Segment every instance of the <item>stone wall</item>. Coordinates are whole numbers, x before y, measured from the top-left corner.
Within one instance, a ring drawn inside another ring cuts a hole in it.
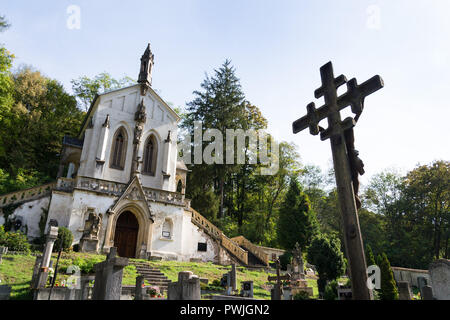
[[[394,274],[394,278],[396,282],[404,281],[408,282],[410,286],[419,287],[418,278],[422,277],[426,278],[428,283],[430,282],[430,276],[428,270],[412,269],[408,268],[396,267],[392,267],[393,272]]]

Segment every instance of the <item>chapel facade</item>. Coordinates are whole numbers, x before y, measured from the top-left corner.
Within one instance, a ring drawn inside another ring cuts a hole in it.
[[[177,127],[180,117],[152,88],[152,69],[154,65],[154,57],[149,44],[141,58],[139,76],[136,84],[97,95],[92,102],[77,137],[64,137],[59,169],[56,182],[34,188],[0,196],[0,209],[14,205],[14,212],[7,217],[0,215],[0,226],[7,219],[14,220],[14,229],[27,233],[28,239],[39,238],[52,226],[65,226],[75,235],[73,245],[83,252],[108,252],[111,247],[117,247],[119,256],[125,257],[148,258],[155,257],[164,259],[210,261],[224,264],[235,260],[245,264],[249,261],[247,251],[228,238],[216,227],[190,207],[190,202],[185,196],[187,169],[183,162],[177,160]]]

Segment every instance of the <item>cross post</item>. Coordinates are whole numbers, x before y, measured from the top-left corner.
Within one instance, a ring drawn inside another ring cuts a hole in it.
[[[274,289],[275,291],[274,300],[281,300],[282,292],[282,288],[281,281],[284,280],[290,280],[292,275],[288,274],[287,274],[283,276],[280,275],[280,262],[279,257],[276,261],[276,276],[268,276],[268,282],[276,280],[277,282]]]
[[[344,75],[334,78],[332,63],[329,62],[320,68],[322,86],[315,91],[315,98],[324,97],[325,104],[316,110],[314,103],[307,104],[307,115],[293,122],[293,134],[297,133],[309,127],[310,133],[314,135],[320,134],[321,141],[330,138],[338,196],[343,226],[346,253],[349,263],[350,277],[352,282],[353,300],[373,300],[373,295],[367,284],[367,269],[357,210],[357,205],[355,200],[357,187],[352,179],[352,169],[350,163],[352,150],[348,150],[344,133],[348,130],[352,130],[363,109],[365,97],[383,87],[383,80],[377,75],[358,86],[355,78],[347,81]],[[351,107],[352,112],[356,114],[355,118],[349,117],[342,121],[339,111],[349,106]],[[347,84],[347,92],[338,97],[337,88],[343,84]],[[326,118],[328,122],[328,129],[319,128],[319,122]]]

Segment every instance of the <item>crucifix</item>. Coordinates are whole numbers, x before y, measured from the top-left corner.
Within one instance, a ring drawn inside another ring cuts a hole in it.
[[[280,276],[280,262],[279,257],[276,261],[276,276],[268,276],[268,282],[276,280],[277,282],[274,288],[274,295],[273,300],[281,300],[282,292],[282,286],[281,281],[284,280],[290,280],[291,277],[289,273],[283,276]]]
[[[314,102],[307,105],[307,114],[292,123],[294,134],[308,128],[312,135],[320,135],[321,140],[330,139],[339,201],[344,230],[344,234],[346,253],[349,263],[350,275],[352,283],[353,298],[360,300],[369,300],[373,299],[372,293],[367,286],[367,277],[366,264],[357,211],[360,206],[360,201],[358,197],[358,190],[359,186],[358,175],[364,173],[362,160],[358,157],[358,151],[354,149],[354,140],[353,129],[363,110],[365,97],[369,95],[383,87],[383,80],[377,75],[359,85],[355,78],[348,81],[344,75],[334,77],[332,63],[328,62],[320,68],[322,86],[314,91],[315,98],[324,97],[325,104],[316,109]],[[356,116],[341,120],[340,111],[349,106]],[[347,92],[338,97],[337,88],[345,83],[347,87]],[[328,121],[328,129],[323,129],[318,123],[326,117]]]

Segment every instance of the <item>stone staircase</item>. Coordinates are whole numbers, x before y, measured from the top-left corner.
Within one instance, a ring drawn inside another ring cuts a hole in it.
[[[144,276],[144,279],[150,284],[154,286],[158,286],[161,291],[167,292],[168,286],[171,281],[158,269],[145,262],[135,262],[131,262],[136,268],[138,274]]]
[[[57,182],[52,182],[46,184],[27,189],[11,192],[6,194],[0,195],[0,208],[2,208],[11,205],[21,204],[30,201],[34,200],[50,195],[52,190],[57,186]]]
[[[247,266],[248,264],[248,252],[231,239],[226,236],[222,231],[208,220],[195,210],[190,207],[185,209],[185,210],[191,214],[191,221],[196,225],[204,230],[208,234],[218,241],[222,247],[226,249],[235,259],[240,264]]]

